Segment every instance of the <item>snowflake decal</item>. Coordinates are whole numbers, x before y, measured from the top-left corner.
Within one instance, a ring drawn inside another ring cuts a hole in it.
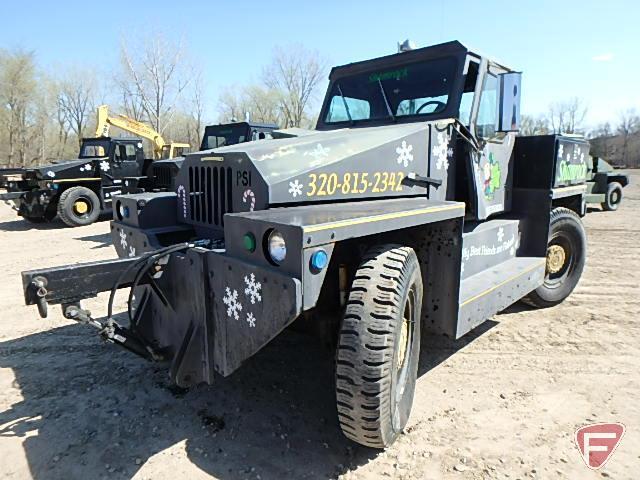
[[[131,257],[135,257],[136,255],[136,249],[132,246],[130,246],[129,249],[128,256]]]
[[[82,172],[91,170],[92,169],[92,165],[91,164],[87,164],[81,167],[80,166],[80,171]]]
[[[105,172],[109,170],[110,168],[110,166],[108,162],[107,161],[103,161],[100,163],[100,167],[103,172]]]
[[[289,193],[292,194],[293,198],[297,197],[298,195],[302,195],[303,184],[301,184],[297,178],[294,182],[289,182]]]
[[[225,295],[223,298],[223,302],[227,307],[227,316],[231,317],[233,316],[237,321],[239,318],[239,314],[242,310],[242,306],[238,300],[238,292],[234,288],[233,293],[230,288],[226,286]]]
[[[260,293],[262,286],[260,282],[256,282],[255,276],[252,272],[249,277],[247,276],[244,277],[244,281],[247,287],[244,291],[246,296],[250,297],[251,304],[255,304],[256,301],[261,302],[262,298]]]
[[[501,243],[504,237],[504,231],[503,227],[500,227],[497,232],[497,236],[498,242],[500,242]]]
[[[448,156],[449,157],[453,155],[453,150],[448,147],[448,140],[443,133],[438,133],[437,138],[437,145],[434,145],[432,149],[432,154],[436,159],[436,168],[439,170],[448,170],[449,164]]]
[[[127,235],[122,229],[119,234],[120,238],[120,243],[122,247],[122,248],[126,250],[128,244],[127,241]]]
[[[321,158],[327,158],[329,154],[330,148],[327,148],[323,147],[319,142],[314,149],[304,152],[303,156],[310,156],[314,157],[314,159],[318,160]]]
[[[409,165],[413,160],[413,154],[411,153],[413,149],[412,145],[403,140],[400,146],[396,148],[396,153],[398,154],[397,161],[398,164],[402,164],[406,169]]]
[[[256,323],[256,319],[253,313],[249,312],[247,315],[246,320],[251,328],[254,328]]]
[[[564,148],[563,144],[559,144],[558,151],[558,155],[557,153],[558,158],[562,158],[563,156],[563,148]]]
[[[53,178],[55,177],[55,172],[51,171],[47,171],[46,174],[48,177]]]

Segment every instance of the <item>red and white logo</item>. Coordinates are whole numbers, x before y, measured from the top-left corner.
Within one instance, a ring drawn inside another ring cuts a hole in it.
[[[591,469],[596,470],[604,466],[611,456],[619,444],[625,432],[625,426],[620,423],[599,423],[584,426],[578,429],[575,434],[575,440],[579,450],[586,465]]]

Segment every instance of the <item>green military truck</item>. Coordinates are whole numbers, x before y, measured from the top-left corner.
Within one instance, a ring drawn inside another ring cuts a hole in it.
[[[537,307],[550,307],[564,300],[576,286],[585,264],[586,236],[580,217],[585,211],[584,195],[589,144],[583,140],[555,135],[518,138],[521,74],[454,41],[333,68],[315,132],[278,140],[238,144],[187,156],[176,178],[177,191],[120,196],[111,229],[119,259],[22,272],[25,301],[46,316],[48,304],[61,304],[65,317],[95,327],[102,338],[152,361],[167,361],[171,380],[181,387],[222,381],[293,322],[324,333],[335,346],[335,398],[339,423],[345,436],[363,445],[381,449],[394,442],[408,421],[413,402],[422,337],[430,335],[459,338],[520,298]],[[93,318],[80,302],[102,291],[111,291],[106,318]],[[113,316],[113,300],[117,289],[130,288],[128,312],[122,318]]]
[[[585,197],[587,204],[599,204],[603,210],[610,211],[617,210],[623,198],[623,188],[629,184],[629,179],[627,175],[615,171],[613,167],[603,159],[599,157],[591,157],[588,164],[587,183],[587,192]]]

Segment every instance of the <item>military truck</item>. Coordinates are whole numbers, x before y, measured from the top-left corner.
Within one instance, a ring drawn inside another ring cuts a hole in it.
[[[623,198],[623,188],[627,186],[629,182],[628,176],[615,171],[611,165],[602,158],[593,156],[589,158],[588,169],[587,193],[585,197],[587,204],[599,204],[603,210],[610,211],[617,210]]]
[[[454,41],[333,68],[315,132],[304,136],[234,145],[189,155],[177,175],[177,191],[120,196],[111,228],[119,259],[28,271],[22,274],[25,301],[45,316],[48,304],[61,304],[64,317],[95,327],[102,338],[150,360],[168,362],[170,380],[183,387],[220,381],[293,323],[321,332],[335,345],[335,393],[339,424],[348,439],[378,449],[391,445],[406,425],[412,407],[422,338],[431,335],[459,338],[520,298],[535,307],[552,307],[567,297],[577,285],[585,263],[584,196],[589,145],[583,140],[563,136],[518,137],[521,74]],[[96,318],[81,306],[81,300],[110,290],[106,318]],[[114,316],[113,301],[117,289],[130,288],[128,310],[122,318]]]
[[[236,122],[232,123],[206,126],[199,151],[203,151],[225,146],[252,141],[272,138],[272,132],[279,127],[274,124],[270,124],[251,122]],[[138,193],[142,191],[175,191],[174,180],[184,160],[184,156],[175,158],[157,161],[150,165],[147,178],[142,181],[137,188],[131,188],[125,189],[124,193]]]
[[[0,199],[12,204],[18,215],[31,222],[40,222],[51,221],[58,215],[65,224],[72,227],[90,224],[97,220],[101,214],[110,214],[112,210],[113,197],[121,193],[125,185],[135,187],[152,160],[145,159],[141,140],[137,138],[120,138],[103,137],[99,138],[86,138],[82,140],[78,159],[28,169],[8,169],[0,171],[0,175],[7,190],[5,194],[0,194]]]

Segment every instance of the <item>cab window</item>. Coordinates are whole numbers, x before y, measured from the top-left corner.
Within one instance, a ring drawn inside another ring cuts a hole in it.
[[[481,94],[476,125],[476,129],[479,136],[483,138],[490,138],[495,136],[496,132],[498,101],[498,80],[496,76],[490,73],[487,73]]]

